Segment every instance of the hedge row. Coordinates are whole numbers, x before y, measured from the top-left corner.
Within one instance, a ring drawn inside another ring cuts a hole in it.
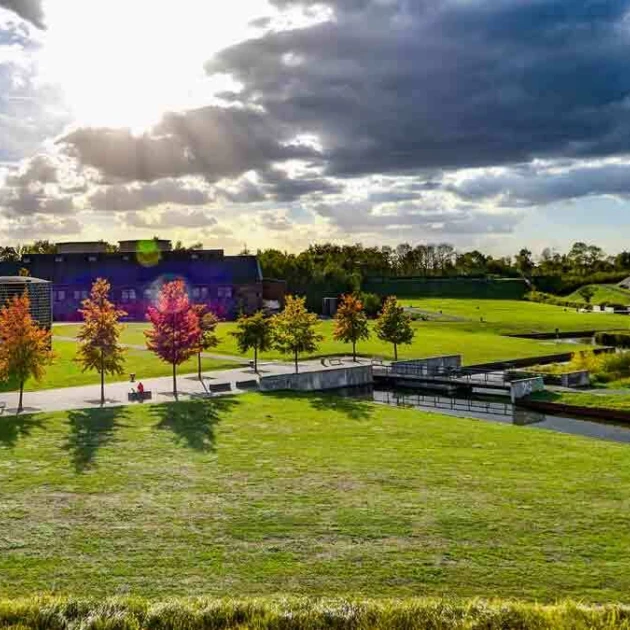
[[[546,293],[537,291],[533,291],[526,294],[525,299],[529,301],[534,302],[566,307],[573,309],[582,309],[587,306],[584,302],[574,301],[570,300]]]
[[[157,604],[135,599],[100,600],[52,599],[0,601],[0,629],[45,630],[229,630],[365,630],[483,629],[487,630],[528,629],[630,629],[630,606],[619,605],[591,606],[570,602],[548,605],[502,601],[482,601],[456,602],[424,599],[360,601],[295,599],[281,600],[172,600]]]
[[[595,340],[597,344],[601,345],[625,348],[630,348],[630,332],[598,332],[595,336]]]

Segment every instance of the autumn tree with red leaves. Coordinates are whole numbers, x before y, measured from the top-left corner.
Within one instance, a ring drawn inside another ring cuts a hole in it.
[[[46,367],[52,362],[54,355],[51,349],[51,332],[39,327],[30,312],[30,300],[27,290],[20,296],[14,296],[0,311],[0,380],[15,380],[19,385],[19,399],[17,413],[23,412],[23,392],[26,381],[30,378],[40,381],[44,376]]]
[[[119,320],[126,315],[125,311],[118,309],[109,299],[110,284],[106,279],[98,278],[92,285],[90,297],[82,302],[82,307],[79,311],[83,318],[83,324],[78,335],[78,349],[75,361],[81,365],[83,371],[93,370],[98,372],[100,376],[101,394],[101,405],[105,404],[104,382],[106,374],[113,375],[123,373],[125,364],[124,349],[119,343],[122,327]]]
[[[191,304],[183,280],[176,280],[163,285],[158,296],[157,306],[148,307],[147,316],[152,325],[151,329],[145,332],[147,339],[147,347],[163,361],[172,365],[173,387],[173,394],[177,399],[177,382],[176,378],[177,366],[183,363],[197,353],[200,346],[201,330],[198,316]]]

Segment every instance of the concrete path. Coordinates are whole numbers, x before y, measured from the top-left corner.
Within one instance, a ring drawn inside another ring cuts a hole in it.
[[[247,366],[239,369],[205,372],[200,382],[196,373],[178,375],[177,380],[179,401],[210,397],[223,394],[236,394],[258,389],[259,376],[293,373],[295,366],[291,363],[269,362],[271,363],[259,363],[259,375]],[[100,384],[75,387],[50,389],[24,393],[24,414],[93,408],[100,408]],[[142,379],[145,391],[152,391],[152,400],[141,403],[128,401],[128,394],[138,385],[129,381],[105,383],[106,407],[112,407],[128,405],[165,403],[174,401],[171,376]],[[5,404],[4,415],[12,415],[16,413],[18,393],[0,393],[0,408]],[[319,359],[299,363],[300,372],[339,368],[338,365],[324,367]],[[343,365],[356,365],[351,358],[343,358]],[[221,390],[219,394],[212,391],[217,389]]]
[[[202,352],[202,358],[206,358],[220,360],[237,363],[243,365],[249,365],[250,360],[242,356],[241,356]],[[126,348],[143,351],[150,352],[146,345],[120,343],[121,347]],[[51,338],[54,340],[72,342],[77,342],[76,338],[68,336],[63,336],[55,335]]]

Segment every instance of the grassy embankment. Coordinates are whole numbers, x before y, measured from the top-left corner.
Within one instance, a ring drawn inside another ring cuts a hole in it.
[[[626,600],[630,591],[630,530],[628,526],[630,487],[630,449],[621,445],[525,428],[441,416],[334,397],[252,394],[200,402],[1,418],[0,431],[0,597],[24,597],[43,591],[82,596],[129,594],[154,598],[177,596],[308,594],[313,596],[392,597],[425,596],[518,598],[551,602],[563,597],[598,602]]]
[[[624,305],[630,305],[630,291],[622,288],[616,285],[603,284],[588,285],[596,291],[590,301],[593,304],[599,304],[603,302]],[[585,302],[584,298],[576,291],[566,297],[567,300],[579,302]]]

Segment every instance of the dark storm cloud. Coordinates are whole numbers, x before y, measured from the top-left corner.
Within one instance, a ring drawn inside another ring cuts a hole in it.
[[[41,4],[41,0],[0,0],[0,6],[14,12],[24,19],[30,22],[39,28],[44,29],[44,17]]]
[[[190,175],[202,175],[209,181],[237,177],[247,171],[267,168],[270,163],[283,160],[317,157],[317,153],[308,147],[286,144],[291,138],[290,131],[260,114],[237,108],[206,107],[201,109],[168,114],[157,127],[138,137],[123,129],[82,128],[62,138],[68,152],[85,165],[97,168],[103,175],[123,181],[152,181],[163,178]]]
[[[453,168],[525,162],[535,157],[588,157],[630,152],[630,70],[626,62],[630,48],[629,0],[580,1],[572,0],[482,0],[433,2],[365,0],[338,0],[324,3],[333,7],[335,19],[303,29],[271,33],[224,50],[208,67],[209,71],[229,72],[244,85],[244,91],[231,98],[263,107],[269,121],[280,121],[302,133],[316,133],[323,143],[329,175],[345,176],[372,173],[403,173],[425,168]],[[275,0],[280,8],[322,3]]]

